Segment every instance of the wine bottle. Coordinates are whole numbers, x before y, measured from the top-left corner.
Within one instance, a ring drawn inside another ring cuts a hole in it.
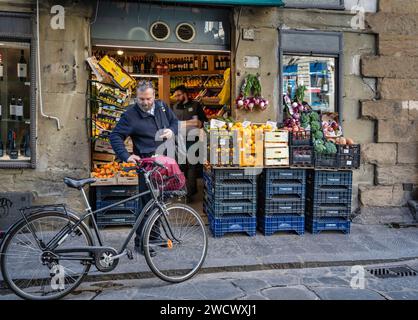
[[[3,143],[1,139],[1,136],[0,139],[0,158],[4,156],[4,147]]]
[[[194,67],[193,59],[190,57],[189,60],[189,71],[193,71]]]
[[[23,119],[23,102],[21,98],[20,97],[17,101],[17,104],[15,108],[16,118],[18,121],[22,121]]]
[[[22,142],[20,148],[21,157],[22,156],[27,157],[31,157],[30,140],[29,132],[26,132],[22,138]]]
[[[163,65],[163,73],[164,75],[168,75],[169,73],[169,66],[168,62],[164,60]]]
[[[220,66],[220,61],[218,56],[217,55],[215,62],[215,70],[220,70],[221,69]]]
[[[197,56],[195,56],[194,59],[194,70],[198,70],[199,69],[199,65]]]
[[[21,50],[21,56],[18,64],[17,67],[18,78],[23,82],[26,81],[27,75],[27,65],[26,61],[24,57],[24,50]]]
[[[207,71],[208,69],[208,61],[206,56],[204,56],[202,70]]]
[[[16,133],[14,130],[10,129],[8,133],[9,144],[8,149],[9,147],[9,153],[10,159],[18,159],[18,152],[16,148]]]
[[[11,120],[16,120],[16,100],[14,96],[12,96],[10,104],[10,109],[9,116]]]
[[[144,58],[141,58],[140,69],[141,74],[144,74],[145,72],[145,62]]]
[[[3,81],[4,73],[4,71],[2,59],[2,55],[0,52],[0,81]]]

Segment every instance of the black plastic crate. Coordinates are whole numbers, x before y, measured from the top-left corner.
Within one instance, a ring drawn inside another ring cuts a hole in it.
[[[131,214],[107,214],[109,215],[98,216],[96,219],[97,224],[99,228],[102,228],[108,226],[116,226],[121,225],[119,226],[126,225],[134,225],[135,221],[135,216]]]
[[[360,155],[361,151],[359,143],[354,145],[337,145],[338,154],[340,155],[353,156]]]
[[[257,196],[257,183],[240,183],[237,181],[231,181],[219,182],[215,185],[209,177],[204,176],[204,185],[205,189],[209,196],[210,196],[216,200],[231,199],[251,199],[256,200]]]
[[[311,132],[309,131],[299,131],[297,132],[291,132],[290,135],[290,145],[293,146],[305,145],[308,146],[312,145],[312,141]]]
[[[290,147],[290,164],[291,166],[308,168],[312,168],[314,165],[314,154],[313,147],[309,146],[294,146]]]
[[[214,201],[211,197],[206,194],[204,202],[204,208],[210,210],[215,217],[218,217],[226,215],[237,214],[244,214],[248,215],[255,216],[257,211],[257,202],[254,200],[245,200],[231,199],[218,201]]]
[[[320,187],[329,186],[343,186],[352,187],[352,171],[329,171],[313,170],[309,170],[307,182],[309,184],[313,183],[316,188]]]
[[[305,200],[301,198],[276,198],[272,200],[264,199],[260,200],[259,215],[268,216],[288,214],[295,215],[301,215],[305,214]]]
[[[266,183],[280,183],[281,180],[284,180],[296,182],[305,183],[306,179],[306,171],[303,169],[277,169],[273,168],[275,169],[264,169],[263,180]]]
[[[96,189],[96,196],[97,200],[104,200],[109,197],[123,197],[127,198],[132,196],[138,193],[138,186],[97,186]]]
[[[220,182],[231,181],[237,181],[251,183],[256,183],[259,171],[255,168],[237,169],[210,168],[205,167],[204,174],[212,180],[216,184]]]
[[[351,201],[348,203],[325,203],[327,204],[319,203],[315,203],[311,201],[307,201],[307,211],[305,215],[315,217],[342,217],[346,218],[350,217],[351,213]]]
[[[256,229],[257,221],[255,216],[252,217],[243,215],[239,215],[231,217],[216,217],[209,213],[208,212],[208,216],[209,226],[211,231],[214,237],[221,237],[228,233],[245,233],[251,236],[256,236]]]
[[[333,155],[321,155],[315,152],[314,155],[314,164],[315,168],[333,169],[335,170],[339,168],[338,165],[338,159],[337,154]]]
[[[313,234],[318,234],[324,231],[341,231],[346,234],[350,234],[351,223],[349,219],[341,218],[318,218],[306,217],[305,222],[307,230]]]
[[[342,186],[340,187],[332,187],[327,186],[315,188],[313,194],[308,192],[307,198],[312,199],[314,203],[351,203],[352,197],[352,190],[351,186],[347,187]]]
[[[299,216],[291,215],[280,215],[278,216],[259,216],[257,219],[257,226],[260,231],[266,236],[270,236],[277,232],[284,231],[293,231],[300,235],[304,235],[305,225],[305,218],[303,215]]]
[[[137,200],[131,200],[133,201],[128,201],[124,203],[118,205],[112,208],[106,210],[109,211],[128,210],[136,211],[137,207]],[[97,200],[96,203],[96,210],[98,210],[114,204],[123,200],[117,199],[119,200]]]

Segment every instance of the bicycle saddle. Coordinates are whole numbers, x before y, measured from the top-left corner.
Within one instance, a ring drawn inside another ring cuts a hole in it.
[[[68,177],[64,177],[64,182],[68,187],[73,188],[80,189],[87,184],[90,184],[95,182],[97,180],[93,178],[79,179],[73,179]]]

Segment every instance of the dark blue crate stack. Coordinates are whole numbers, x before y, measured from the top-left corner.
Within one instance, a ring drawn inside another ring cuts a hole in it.
[[[267,236],[279,231],[293,231],[300,235],[304,235],[305,216],[304,218],[305,208],[306,170],[302,169],[279,169],[274,168],[270,169],[265,169],[260,181],[259,195],[260,203],[258,215],[258,228]]]
[[[345,233],[350,233],[350,223],[352,192],[352,171],[331,171],[309,170],[307,180],[307,203],[306,226],[308,230],[314,234],[318,234],[322,231],[342,231]]]
[[[135,215],[137,208],[137,199],[122,204],[115,207],[96,214],[96,219],[99,229],[107,226],[132,225],[135,223]],[[137,186],[96,186],[96,209],[101,209],[133,196],[137,193]]]
[[[204,185],[204,201],[203,205],[204,211],[208,216],[210,228],[215,237],[220,237],[227,233],[244,232],[251,236],[256,234],[257,187],[257,175],[249,174],[243,169],[205,168],[203,175]]]

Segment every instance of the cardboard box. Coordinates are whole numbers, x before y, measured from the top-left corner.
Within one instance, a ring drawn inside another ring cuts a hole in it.
[[[126,89],[133,88],[136,82],[134,78],[129,75],[118,63],[106,55],[99,62],[100,67],[107,73],[111,76],[113,81],[116,85],[122,89]]]

